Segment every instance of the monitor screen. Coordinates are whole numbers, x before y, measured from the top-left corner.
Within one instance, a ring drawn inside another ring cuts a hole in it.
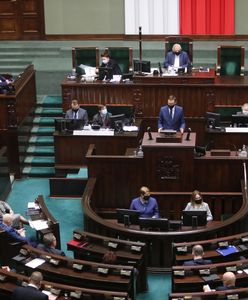
[[[248,115],[240,114],[233,114],[231,119],[232,123],[232,126],[235,127],[248,127]]]
[[[140,228],[141,230],[154,231],[168,231],[169,229],[169,224],[168,219],[164,218],[140,218],[139,220]]]
[[[109,80],[113,79],[113,68],[109,67],[99,67],[99,80]]]
[[[117,219],[118,223],[122,223],[126,226],[131,225],[129,224],[138,225],[139,223],[139,215],[140,215],[139,211],[135,210],[127,209],[116,209],[117,215]]]
[[[140,67],[140,62],[139,60],[135,60],[133,61],[134,65],[134,72],[142,72],[151,73],[151,70],[150,61],[143,61],[142,59],[141,65]]]
[[[194,227],[201,226],[205,226],[207,223],[207,213],[204,209],[204,211],[199,210],[191,211],[193,210],[185,211],[185,210],[181,213],[183,213],[183,226],[190,226]]]
[[[206,124],[208,128],[216,129],[214,128],[220,128],[220,115],[219,113],[207,112],[206,113]]]
[[[122,131],[124,123],[125,118],[125,114],[121,114],[117,115],[114,115],[110,116],[110,128],[114,129],[116,131]]]
[[[85,123],[83,119],[70,119],[60,118],[56,118],[54,119],[55,125],[55,130],[59,132],[69,132],[75,130],[82,130],[84,127]]]

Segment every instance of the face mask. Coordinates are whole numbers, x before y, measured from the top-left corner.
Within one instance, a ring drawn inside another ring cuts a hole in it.
[[[168,105],[169,109],[173,109],[174,105]]]
[[[175,55],[180,55],[181,52],[179,51],[180,52],[175,52]]]
[[[248,110],[242,110],[242,112],[244,115],[248,115]]]
[[[107,109],[102,109],[101,112],[102,115],[106,115],[107,113]]]
[[[151,196],[145,195],[143,198],[145,202],[149,202],[148,201],[150,197]]]
[[[102,62],[103,64],[107,64],[108,63],[108,59],[103,59]]]
[[[195,200],[196,205],[197,204],[201,204],[202,202],[202,200],[200,198],[199,200]]]
[[[78,110],[78,108],[73,108],[72,110],[75,112],[79,111]]]

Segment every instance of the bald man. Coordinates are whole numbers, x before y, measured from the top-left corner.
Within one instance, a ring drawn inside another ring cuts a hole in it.
[[[0,223],[0,229],[4,230],[13,240],[26,243],[35,247],[37,246],[37,243],[33,242],[28,238],[25,235],[25,230],[22,228],[18,230],[16,230],[12,225],[14,216],[10,214],[6,214],[4,215],[3,216],[2,223]]]
[[[216,288],[216,291],[223,291],[228,290],[235,289],[236,287],[235,288],[236,277],[234,273],[232,272],[225,272],[222,277],[222,279],[223,285],[219,287]],[[206,292],[215,291],[215,290],[210,289],[209,285],[204,285],[203,287],[203,291]]]
[[[199,245],[195,245],[192,249],[192,252],[193,260],[187,261],[185,261],[183,265],[186,266],[203,265],[210,264],[213,262],[210,260],[203,259],[204,253],[203,247],[202,246],[198,244]]]

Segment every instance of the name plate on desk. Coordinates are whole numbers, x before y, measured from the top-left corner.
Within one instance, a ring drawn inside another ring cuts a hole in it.
[[[248,127],[226,127],[225,130],[227,133],[248,133]]]
[[[114,130],[74,130],[73,133],[73,135],[80,136],[114,136]]]
[[[214,149],[210,151],[210,155],[213,156],[231,156],[231,151],[227,149]]]
[[[178,132],[177,132],[174,134],[168,134],[163,132],[159,134],[156,138],[156,142],[159,143],[181,143],[182,141],[182,134]]]

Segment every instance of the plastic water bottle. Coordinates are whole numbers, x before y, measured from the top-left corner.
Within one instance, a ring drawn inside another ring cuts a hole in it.
[[[139,157],[143,157],[144,155],[141,145],[138,150],[137,155]]]

